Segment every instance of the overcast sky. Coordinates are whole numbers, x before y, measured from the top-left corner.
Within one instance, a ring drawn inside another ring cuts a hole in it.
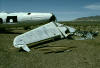
[[[90,16],[100,15],[100,0],[0,0],[0,11],[3,12],[1,11],[8,12],[47,12],[54,13],[56,16],[58,20],[74,20],[76,18]]]

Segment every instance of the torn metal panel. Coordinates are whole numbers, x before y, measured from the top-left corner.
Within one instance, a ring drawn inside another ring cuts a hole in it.
[[[44,25],[32,30],[20,35],[16,37],[15,38],[13,43],[14,45],[14,47],[18,48],[22,47],[25,51],[29,52],[31,50],[27,47],[27,43],[28,44],[36,42],[47,39],[58,36],[58,37],[63,38],[67,37],[69,34],[75,31],[75,29],[67,26],[65,26],[61,24],[53,22],[51,22],[49,23]],[[66,31],[70,31],[69,32],[67,35]]]

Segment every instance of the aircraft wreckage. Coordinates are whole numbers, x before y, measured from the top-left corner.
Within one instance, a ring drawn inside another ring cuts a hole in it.
[[[69,38],[73,39],[73,36],[78,36],[81,38],[77,39],[74,40],[81,40],[90,39],[94,39],[94,35],[95,37],[98,33],[99,32],[94,32],[80,31],[78,29],[78,31],[74,28],[67,26],[64,25],[56,22],[57,21],[51,21],[51,22],[41,26],[35,29],[29,31],[25,33],[15,37],[14,41],[13,42],[14,47],[18,48],[22,48],[24,50],[28,52],[30,51],[29,47],[26,45],[33,43],[48,39],[53,38],[58,38],[62,39],[65,38]]]

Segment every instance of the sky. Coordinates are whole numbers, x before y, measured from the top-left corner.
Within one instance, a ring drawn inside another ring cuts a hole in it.
[[[36,12],[51,13],[55,14],[55,15],[57,18],[57,20],[62,21],[68,21],[73,20],[77,18],[83,17],[92,16],[100,15],[100,0],[0,0],[0,12],[10,12],[8,13],[17,12]]]

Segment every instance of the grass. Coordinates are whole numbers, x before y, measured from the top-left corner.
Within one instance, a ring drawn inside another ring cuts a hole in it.
[[[27,53],[27,52],[22,51],[19,49],[13,47],[13,39],[16,37],[14,36],[21,35],[19,34],[27,31],[25,30],[17,29],[12,32],[16,32],[14,33],[1,33],[0,36],[0,68],[99,68],[100,66],[100,53],[99,55],[100,49],[100,34],[95,38],[97,39],[91,40],[70,40],[66,39],[58,40],[56,41],[43,44],[38,44],[38,46],[35,46],[31,47],[31,52]],[[93,25],[90,24],[90,26],[84,27],[84,25],[82,26],[75,24],[76,25],[70,23],[70,26],[77,28],[80,28],[82,30],[86,30],[90,29],[96,31],[100,31],[100,28],[99,23],[97,26]],[[64,24],[67,25],[67,23]]]

